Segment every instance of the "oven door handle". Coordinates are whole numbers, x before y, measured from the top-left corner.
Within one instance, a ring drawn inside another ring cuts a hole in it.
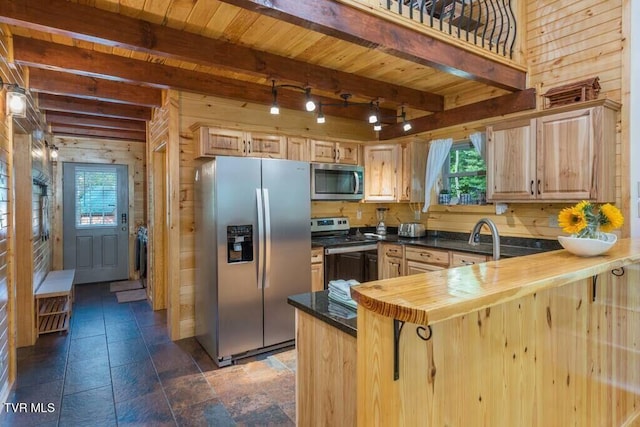
[[[372,250],[377,250],[377,243],[366,243],[368,244],[357,245],[353,245],[338,247],[325,248],[325,255],[329,255],[338,254],[358,252]]]

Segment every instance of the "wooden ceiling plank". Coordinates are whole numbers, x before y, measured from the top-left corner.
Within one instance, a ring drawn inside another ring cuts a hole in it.
[[[38,106],[40,110],[49,111],[57,111],[107,117],[133,120],[146,121],[151,119],[151,108],[145,107],[90,100],[46,94],[38,94]]]
[[[164,56],[205,65],[218,67],[304,85],[310,85],[317,89],[336,93],[347,92],[371,99],[383,98],[388,102],[393,102],[428,111],[443,111],[443,98],[438,95],[355,75],[244,47],[222,40],[218,40],[86,6],[61,0],[37,1],[33,0],[7,0],[0,2],[0,22],[111,46],[124,48],[160,56]]]
[[[473,80],[511,91],[523,90],[526,86],[526,72],[454,46],[404,26],[388,21],[333,0],[220,0],[220,1],[331,36],[370,48],[381,50],[391,55],[426,65],[459,77]]]
[[[146,126],[145,122],[136,120],[117,119],[95,116],[61,112],[54,111],[46,112],[46,122],[55,125],[70,125],[110,129],[129,130],[131,131],[146,132]]]
[[[89,137],[89,138],[93,137],[115,139],[128,140],[133,141],[146,142],[146,133],[120,130],[114,130],[95,128],[89,128],[80,126],[62,125],[51,125],[51,132],[55,135],[71,135]]]
[[[18,63],[34,68],[43,68],[76,73],[103,78],[118,79],[125,82],[139,83],[167,88],[172,88],[233,99],[241,99],[270,105],[273,99],[271,88],[267,86],[159,64],[127,58],[15,36],[13,40],[16,53],[15,59]],[[278,103],[284,108],[299,110],[304,106],[305,94],[300,90],[278,89]],[[365,105],[357,108],[343,108],[339,106],[328,106],[323,109],[324,114],[360,120],[365,119],[369,108]],[[313,100],[326,104],[340,102],[335,99],[313,95]],[[395,115],[395,110],[381,109],[382,116]]]
[[[76,75],[68,73],[35,68],[31,68],[29,76],[29,89],[35,92],[59,95],[65,95],[110,102],[115,102],[152,107],[158,107],[162,105],[162,90],[91,77]]]
[[[403,124],[401,123],[384,127],[379,133],[379,140],[388,140],[400,137],[434,130],[470,122],[501,116],[508,114],[536,108],[536,100],[535,89],[531,88],[526,90],[520,91],[455,108],[411,120],[412,129],[408,132],[404,132],[402,128]]]

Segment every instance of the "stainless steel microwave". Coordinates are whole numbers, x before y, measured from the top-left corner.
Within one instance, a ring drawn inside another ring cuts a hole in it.
[[[311,200],[362,200],[364,192],[364,168],[360,166],[322,163],[311,163]]]

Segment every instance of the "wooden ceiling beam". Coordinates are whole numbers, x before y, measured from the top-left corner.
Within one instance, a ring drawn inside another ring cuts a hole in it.
[[[34,68],[44,68],[125,82],[151,85],[160,88],[171,88],[232,99],[242,99],[252,102],[270,105],[273,99],[271,87],[263,85],[155,63],[68,46],[17,36],[13,36],[15,62]],[[326,105],[323,110],[324,114],[358,120],[366,120],[369,109],[366,105],[349,108],[327,105],[339,101],[335,99],[313,95],[313,99]],[[298,110],[304,108],[305,96],[303,91],[280,88],[278,92],[278,102],[280,107]],[[395,110],[381,108],[381,113],[384,117],[397,115]]]
[[[36,68],[31,68],[29,74],[29,90],[40,93],[46,93],[55,95],[72,96],[80,98],[111,102],[118,102],[135,105],[140,105],[150,107],[158,107],[162,105],[162,93],[159,89],[140,86],[91,77]]]
[[[38,94],[38,109],[46,111],[53,111],[73,113],[89,115],[134,120],[145,121],[151,119],[151,108],[147,107],[137,106],[90,100],[46,94]]]
[[[70,135],[91,138],[103,138],[146,142],[146,133],[131,131],[96,128],[90,128],[81,126],[63,125],[51,125],[51,131],[55,136]]]
[[[142,121],[134,120],[117,119],[79,114],[51,111],[46,113],[46,122],[53,125],[68,125],[99,128],[125,130],[141,132],[146,132],[146,123]]]
[[[220,0],[220,1],[331,36],[370,48],[377,49],[394,56],[418,63],[464,78],[480,82],[503,89],[513,91],[526,89],[526,71],[509,66],[436,39],[425,34],[354,8],[334,0]]]
[[[382,98],[387,102],[403,103],[417,109],[428,111],[443,111],[444,102],[442,96],[323,67],[214,39],[87,6],[62,0],[3,0],[0,4],[0,22],[111,46],[115,46],[155,55],[177,59],[204,65],[217,67],[297,84],[335,93],[348,93],[370,99]]]
[[[402,128],[403,124],[401,123],[383,127],[379,134],[379,140],[388,140],[400,137],[434,130],[479,120],[481,120],[536,108],[536,100],[535,89],[529,89],[497,97],[471,104],[450,109],[443,112],[434,113],[430,115],[410,120],[412,128],[409,132],[405,132]]]

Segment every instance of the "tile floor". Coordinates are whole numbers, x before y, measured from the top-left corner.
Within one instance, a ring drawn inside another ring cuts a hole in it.
[[[146,301],[118,304],[114,294],[109,293],[109,284],[77,285],[70,333],[42,335],[34,346],[18,349],[18,374],[16,384],[8,400],[13,403],[42,403],[38,412],[13,412],[4,407],[0,416],[0,426],[264,426],[295,426],[295,353],[292,349],[242,360],[234,366],[218,369],[193,337],[172,343],[166,334],[166,312],[153,312]]]

